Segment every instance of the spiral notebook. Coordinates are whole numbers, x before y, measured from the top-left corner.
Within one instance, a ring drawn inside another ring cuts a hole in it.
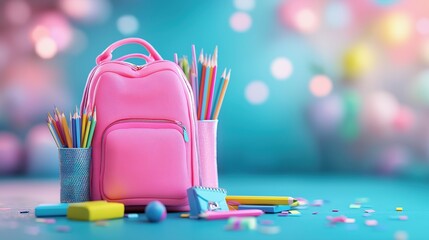
[[[229,210],[228,206],[226,202],[226,190],[221,188],[214,188],[198,186],[188,188],[187,192],[190,209],[190,217],[194,218],[198,218],[200,214],[204,213],[208,211],[227,211]]]

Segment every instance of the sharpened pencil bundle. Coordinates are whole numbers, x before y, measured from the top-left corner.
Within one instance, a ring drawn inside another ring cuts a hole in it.
[[[197,112],[198,120],[213,120],[218,119],[220,110],[222,105],[229,82],[231,70],[224,69],[224,70],[219,80],[217,80],[218,54],[218,49],[216,45],[213,55],[204,54],[202,49],[197,62],[194,44],[192,46],[192,61],[190,65],[188,59],[185,55],[182,59],[178,59],[177,54],[174,55],[175,62],[180,66],[191,85],[195,101]]]
[[[53,116],[48,112],[47,123],[49,129],[58,148],[90,148],[96,124],[96,111],[92,112],[87,112],[86,108],[81,114],[76,107],[74,114],[70,113],[69,117],[69,121],[67,121],[66,116],[64,112],[60,112],[56,106],[53,112]]]

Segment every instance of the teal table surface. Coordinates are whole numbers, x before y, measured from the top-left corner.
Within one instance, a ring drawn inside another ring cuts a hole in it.
[[[148,223],[142,213],[140,219],[123,219],[111,220],[104,223],[71,221],[63,217],[56,218],[54,223],[50,224],[36,221],[33,208],[40,203],[54,203],[59,201],[59,182],[51,180],[16,179],[0,179],[0,239],[144,239],[306,239],[310,240],[315,239],[395,239],[399,240],[410,239],[429,239],[429,182],[357,176],[333,176],[287,175],[283,176],[249,175],[220,176],[220,186],[226,189],[230,195],[277,195],[301,197],[309,200],[310,204],[307,208],[299,210],[303,215],[296,217],[281,217],[276,214],[265,214],[257,218],[259,227],[255,230],[230,231],[225,229],[228,220],[205,221],[180,218],[178,213],[169,213],[167,219],[160,223]],[[331,224],[327,217],[343,216],[355,219],[355,223],[343,223]],[[368,202],[358,209],[348,207],[359,198],[367,198]],[[317,199],[324,199],[323,206],[311,206],[311,202]],[[377,220],[378,226],[366,226],[366,220]],[[376,210],[369,216],[364,216],[364,211],[370,209]],[[396,212],[395,207],[403,207],[403,212]],[[406,220],[394,219],[399,216],[407,216]],[[266,229],[277,230],[277,232],[267,233]],[[69,231],[57,231],[66,227]],[[19,213],[26,210],[30,211],[27,213]]]

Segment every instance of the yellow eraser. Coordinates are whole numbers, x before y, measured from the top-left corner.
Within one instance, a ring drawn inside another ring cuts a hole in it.
[[[89,202],[74,203],[69,205],[67,212],[67,218],[74,220],[88,221],[107,220],[107,219],[122,218],[124,215],[124,204],[104,201],[87,201]]]
[[[396,211],[403,211],[403,208],[401,207],[396,207]]]

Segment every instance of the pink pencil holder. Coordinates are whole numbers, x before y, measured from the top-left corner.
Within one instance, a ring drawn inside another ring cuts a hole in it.
[[[198,147],[200,163],[200,167],[202,184],[200,185],[207,187],[213,187],[217,188],[218,186],[217,158],[217,130],[218,120],[197,120],[198,128]]]

